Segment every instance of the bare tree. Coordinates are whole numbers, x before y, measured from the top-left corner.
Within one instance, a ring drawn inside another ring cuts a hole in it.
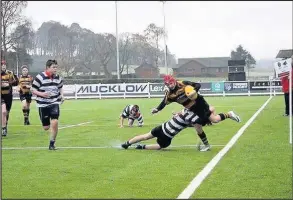
[[[10,47],[7,46],[12,43],[13,39],[14,38],[11,38],[9,34],[12,30],[13,25],[17,25],[22,24],[25,19],[21,14],[22,10],[27,6],[27,1],[2,1],[2,10],[1,14],[2,20],[2,43],[4,54],[5,55]]]
[[[112,47],[116,39],[112,34],[105,33],[107,34],[96,34],[95,43],[95,51],[101,65],[105,74],[106,78],[112,78],[112,74],[110,73],[108,68],[108,64],[114,54],[112,54],[111,45]]]
[[[25,20],[23,24],[18,25],[15,29],[14,32],[11,33],[11,42],[8,49],[11,47],[20,48],[25,49],[28,54],[28,51],[33,49],[34,36],[35,34],[33,30],[31,21],[27,20]]]
[[[155,53],[155,66],[158,67],[159,49],[159,41],[164,35],[164,29],[161,27],[156,26],[154,23],[151,23],[144,31],[145,35],[150,43],[150,44],[154,45],[154,47],[158,50]]]
[[[132,40],[131,35],[130,33],[123,33],[119,35],[119,55],[119,71],[120,75],[122,74],[125,69],[126,65],[127,67],[127,75],[128,73],[128,68],[129,62],[131,58],[131,44]],[[111,51],[112,54],[116,61],[117,57],[116,46],[112,46],[114,45],[113,43],[109,43]],[[116,44],[116,37],[114,43]]]

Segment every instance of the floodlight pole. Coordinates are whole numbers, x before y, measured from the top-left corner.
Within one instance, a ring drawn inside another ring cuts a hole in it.
[[[120,77],[120,64],[119,60],[120,62],[119,51],[119,42],[118,27],[118,14],[117,1],[115,1],[116,17],[116,47],[117,53],[116,51],[117,57],[116,59],[117,63],[117,78],[119,81]]]
[[[166,37],[166,22],[165,9],[165,5],[166,1],[162,1],[163,5],[163,10],[164,24],[164,41],[165,55],[164,54],[165,58],[165,62],[166,74],[168,74],[167,58],[167,52]]]

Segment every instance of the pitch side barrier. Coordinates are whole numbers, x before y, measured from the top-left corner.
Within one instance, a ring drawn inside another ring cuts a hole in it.
[[[165,88],[164,84],[160,83],[120,83],[116,84],[84,84],[64,85],[64,95],[66,99],[90,99],[119,98],[148,98],[163,97]],[[280,80],[268,80],[266,81],[231,81],[209,82],[200,82],[201,86],[200,93],[205,96],[258,96],[265,95],[274,96],[278,95],[283,94]],[[14,95],[14,99],[19,99],[18,92],[15,86],[13,91]]]

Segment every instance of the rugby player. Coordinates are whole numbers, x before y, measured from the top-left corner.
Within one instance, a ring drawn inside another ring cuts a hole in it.
[[[188,81],[177,81],[174,77],[170,75],[166,75],[164,78],[164,83],[167,87],[164,98],[157,108],[152,109],[152,114],[159,112],[161,110],[168,104],[175,102],[182,105],[187,109],[193,112],[200,118],[201,122],[200,124],[203,125],[214,123],[217,123],[226,119],[229,118],[235,121],[240,122],[240,117],[233,112],[232,110],[227,113],[221,113],[217,115],[210,110],[210,106],[205,100],[203,96],[198,93],[201,86],[199,83]],[[208,143],[207,137],[204,132],[199,135],[202,141]],[[209,145],[205,145],[205,149],[209,150],[210,146]],[[197,127],[194,128],[198,129]]]
[[[138,105],[127,105],[123,110],[121,115],[120,116],[120,126],[122,129],[123,125],[124,119],[128,118],[128,126],[131,127],[132,127],[135,120],[139,121],[138,122],[138,126],[140,127],[143,126],[143,118]]]
[[[28,73],[28,67],[25,65],[24,65],[20,68],[22,69],[22,73],[19,78],[19,96],[22,103],[22,108],[24,119],[24,125],[30,125],[29,117],[30,109],[30,105],[32,98],[32,94],[30,90],[31,86],[32,86],[33,78]]]
[[[178,81],[170,75],[166,75],[164,78],[164,84],[169,88],[165,93],[164,98],[157,108],[154,108],[152,111],[153,114],[158,112],[162,110],[166,105],[171,103],[176,102],[182,105],[186,108],[195,113],[203,120],[207,122],[209,121],[213,123],[217,123],[226,119],[229,118],[237,122],[241,122],[240,117],[233,112],[232,110],[227,113],[213,114],[210,110],[209,104],[206,101],[202,95],[198,94],[198,90],[201,88],[201,84],[188,81]]]
[[[201,124],[201,121],[199,117],[192,112],[186,109],[185,108],[182,112],[178,113],[172,117],[172,119],[154,128],[149,132],[148,133],[136,136],[122,144],[121,147],[125,149],[126,149],[133,144],[143,141],[148,140],[153,138],[157,138],[157,144],[149,145],[137,145],[136,148],[137,149],[158,150],[166,148],[171,144],[173,138],[179,133],[183,130],[191,125],[194,126],[197,124]],[[205,148],[203,149],[198,149],[201,151],[205,151],[209,150]]]
[[[46,70],[38,74],[35,78],[32,85],[32,93],[37,96],[36,99],[37,106],[39,109],[39,114],[44,130],[49,130],[51,126],[51,135],[49,145],[49,150],[56,150],[55,143],[58,132],[58,121],[60,113],[59,106],[64,100],[63,91],[63,81],[61,77],[57,73],[58,64],[56,60],[48,60],[46,63]]]
[[[11,109],[12,105],[13,97],[13,86],[17,86],[17,79],[15,75],[14,75],[12,71],[7,70],[6,62],[7,61],[3,60],[1,62],[1,69],[2,67],[1,74],[1,95],[2,115],[2,136],[6,137],[8,133],[7,128],[7,126],[9,118],[9,113]]]

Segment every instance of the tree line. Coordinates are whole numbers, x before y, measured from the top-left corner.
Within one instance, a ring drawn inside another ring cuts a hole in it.
[[[1,25],[2,31],[2,47],[1,52],[2,59],[6,60],[9,66],[15,70],[16,66],[25,64],[31,66],[35,59],[45,57],[57,59],[60,67],[66,76],[75,75],[79,70],[87,73],[96,72],[100,75],[102,74],[107,78],[112,78],[112,71],[116,72],[116,63],[117,59],[116,46],[116,36],[110,33],[96,33],[88,29],[82,27],[77,23],[73,23],[69,26],[64,25],[56,21],[51,21],[43,22],[37,30],[33,29],[32,22],[22,14],[23,10],[27,7],[28,1],[2,1],[2,11],[1,9],[2,21]],[[156,67],[163,66],[165,61],[164,52],[165,48],[161,48],[159,44],[165,33],[163,28],[151,22],[142,33],[123,33],[119,34],[119,73],[128,74],[129,66],[138,66],[145,63],[151,64]],[[236,49],[231,51],[230,59],[246,59],[247,67],[251,67],[255,65],[255,60],[251,54],[240,45]],[[175,55],[170,52],[167,47],[167,60],[168,66],[172,66],[176,65]]]
[[[30,66],[33,62],[33,57],[48,57],[58,59],[61,70],[68,76],[73,75],[78,71],[95,72],[102,74],[107,78],[112,78],[112,71],[116,71],[116,58],[117,60],[116,38],[114,34],[108,33],[96,33],[88,29],[82,27],[77,23],[73,23],[69,26],[64,25],[56,21],[51,21],[43,22],[41,26],[36,30],[34,30],[31,21],[22,15],[22,11],[27,7],[27,1],[2,1],[2,54],[2,58],[7,60],[8,64],[12,66],[20,65],[25,64]],[[165,61],[164,52],[164,48],[161,48],[159,44],[164,35],[164,29],[151,22],[142,33],[119,33],[119,73],[128,72],[128,68],[133,65],[137,66],[146,63],[151,64],[156,67],[163,66]],[[175,56],[167,49],[167,60],[168,66],[176,65]]]

